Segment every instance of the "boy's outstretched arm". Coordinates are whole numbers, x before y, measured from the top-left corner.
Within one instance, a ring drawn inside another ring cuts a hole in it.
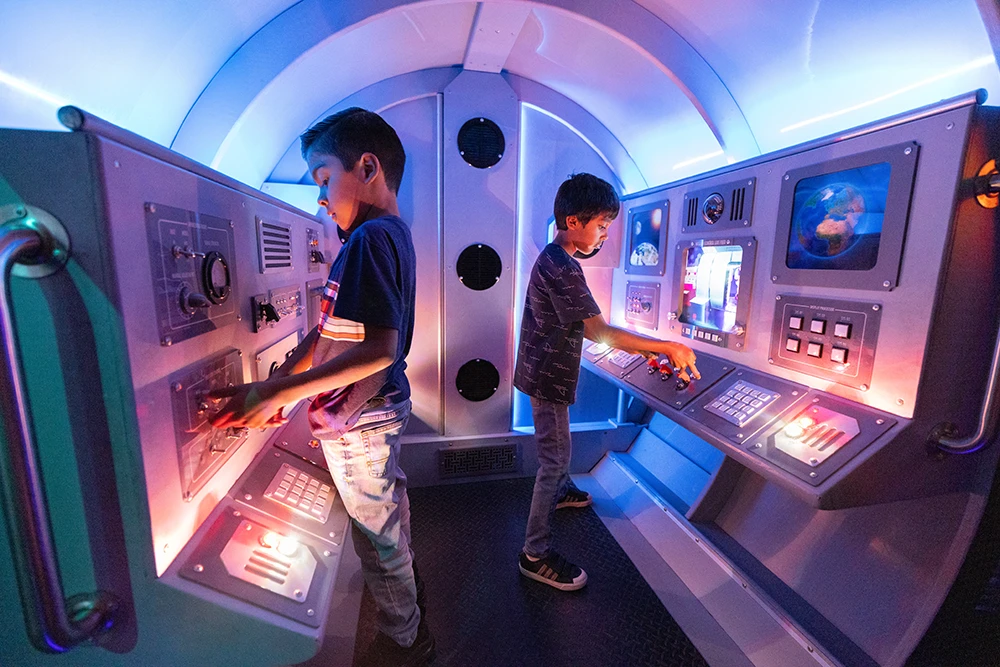
[[[277,373],[267,380],[209,392],[209,398],[230,398],[229,402],[210,420],[216,428],[247,426],[253,428],[265,426],[282,407],[296,403],[305,398],[351,384],[391,366],[396,357],[399,332],[395,329],[365,325],[365,335],[363,341],[324,363],[299,373],[278,377]]]
[[[700,379],[700,374],[695,364],[696,356],[692,349],[682,344],[659,340],[607,324],[603,315],[599,314],[584,320],[584,331],[586,338],[632,353],[657,353],[666,355],[678,371],[678,376],[687,383],[692,378]],[[690,376],[686,370],[690,368]]]

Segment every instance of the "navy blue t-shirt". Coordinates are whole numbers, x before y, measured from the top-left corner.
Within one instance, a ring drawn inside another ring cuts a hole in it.
[[[314,434],[328,439],[338,437],[352,426],[369,400],[380,395],[395,404],[410,398],[410,389],[405,373],[405,357],[410,348],[414,324],[415,286],[415,254],[409,229],[398,216],[385,216],[367,221],[352,232],[331,267],[320,310],[319,333],[332,342],[331,357],[364,340],[364,325],[396,329],[399,333],[395,361],[386,369],[348,386],[320,394],[313,400],[309,415]]]
[[[514,380],[515,387],[530,396],[561,404],[570,404],[575,401],[584,331],[583,321],[601,313],[589,289],[580,263],[574,259],[559,245],[550,242],[541,252],[532,269],[527,289]]]

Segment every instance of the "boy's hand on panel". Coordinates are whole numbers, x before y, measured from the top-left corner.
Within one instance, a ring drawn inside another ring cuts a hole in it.
[[[280,426],[288,421],[282,414],[283,404],[275,400],[265,383],[257,382],[214,390],[208,393],[207,397],[211,399],[229,398],[230,400],[209,420],[214,428],[236,427],[265,428]]]
[[[689,382],[693,379],[700,379],[701,376],[695,364],[696,356],[692,349],[685,345],[677,343],[668,342],[664,342],[658,351],[668,357],[673,365],[678,377],[685,382]]]

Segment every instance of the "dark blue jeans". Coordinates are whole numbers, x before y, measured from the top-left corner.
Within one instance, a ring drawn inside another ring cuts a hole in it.
[[[568,472],[571,455],[571,443],[569,423],[569,405],[558,404],[532,397],[531,402],[539,467],[536,475],[526,533],[524,552],[531,557],[545,558],[551,549],[552,537],[552,521],[557,501],[565,492],[570,483]]]
[[[402,646],[410,646],[415,639],[420,616],[416,603],[416,593],[410,545],[410,513],[405,474],[399,467],[400,438],[410,414],[410,401],[404,403],[383,405],[365,410],[353,428],[336,440],[322,441],[324,452],[333,480],[351,518],[354,548],[360,558],[366,583],[378,607],[377,628]]]

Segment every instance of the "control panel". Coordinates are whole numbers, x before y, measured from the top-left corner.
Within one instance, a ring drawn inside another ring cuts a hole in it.
[[[635,323],[648,329],[657,329],[660,297],[660,282],[639,282],[629,281],[626,285],[625,310],[625,322]]]
[[[221,354],[173,374],[168,378],[178,459],[181,477],[181,488],[184,500],[190,501],[198,492],[246,440],[248,429],[214,429],[208,421],[217,408],[216,402],[205,396],[210,391],[244,383],[242,361],[239,351],[231,349]]]
[[[235,248],[232,221],[205,214],[149,202],[144,205],[157,322],[161,345],[167,346],[234,323],[238,316],[236,300],[229,297],[236,289]]]
[[[752,223],[753,206],[756,178],[715,185],[687,193],[684,197],[684,219],[681,229],[682,233],[698,232],[749,227]]]
[[[781,294],[776,297],[775,315],[772,330],[769,362],[777,366],[799,371],[864,391],[869,390],[882,312],[881,303],[855,302]]]
[[[301,340],[302,332],[298,330],[281,339],[256,354],[255,361],[255,381],[261,381],[266,380],[290,357]]]
[[[255,333],[259,332],[267,328],[271,328],[284,318],[289,317],[297,317],[303,313],[303,301],[300,285],[291,285],[286,287],[271,289],[266,295],[261,294],[251,297],[252,328]]]

